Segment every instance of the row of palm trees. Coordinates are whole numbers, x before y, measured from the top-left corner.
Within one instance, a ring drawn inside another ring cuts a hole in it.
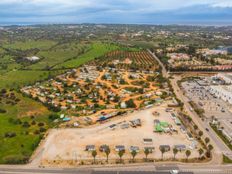
[[[103,152],[105,153],[106,157],[106,161],[108,164],[109,158],[109,156],[111,152],[111,150],[108,146]],[[126,151],[124,150],[119,150],[118,153],[119,158],[120,162],[121,164],[122,162],[122,158]],[[152,151],[146,148],[143,152],[144,152],[145,157],[145,161],[147,161],[148,157],[148,155],[152,153]],[[132,150],[130,153],[132,157],[132,160],[134,163],[135,159],[135,158],[138,153],[136,150]],[[176,155],[181,151],[176,148],[173,148],[173,160],[177,159],[176,158]],[[93,150],[92,153],[93,160],[94,164],[96,162],[96,158],[98,154],[96,150]],[[185,152],[187,162],[188,160],[191,155],[191,151],[189,150],[186,150]],[[160,151],[162,155],[162,161],[164,155],[167,151],[166,149],[161,147],[160,150]],[[201,147],[198,151],[199,155],[199,158],[201,158],[204,153],[204,151]],[[211,147],[210,149],[212,150]]]

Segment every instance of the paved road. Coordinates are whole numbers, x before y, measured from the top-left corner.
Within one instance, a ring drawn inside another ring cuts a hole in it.
[[[89,167],[85,167],[73,169],[56,169],[48,168],[50,169],[36,168],[31,168],[28,165],[24,166],[0,166],[0,174],[166,174],[170,173],[170,170],[177,169],[183,172],[181,174],[193,174],[191,173],[198,174],[232,174],[232,165],[222,165],[218,163],[208,164],[156,164],[150,163],[146,165],[141,164],[141,165],[137,164],[136,166],[127,165],[123,166],[105,167],[103,166],[93,167],[94,166]],[[205,129],[208,125],[207,122],[202,122],[196,114],[190,110],[191,106],[188,104],[187,99],[182,93],[177,84],[178,78],[174,78],[171,82],[173,87],[176,94],[184,103],[184,107],[187,113],[192,117],[195,122],[199,124],[199,128],[203,128],[205,135],[209,136],[215,145],[218,152],[222,152],[227,151],[225,144],[218,138],[213,131],[206,132]],[[149,51],[160,64],[162,68],[162,72],[164,77],[169,77],[169,75],[161,61],[152,53]]]
[[[164,65],[157,56],[148,49],[147,51],[154,57],[161,67],[162,69],[162,75],[166,78],[170,77],[169,76],[168,72],[167,71],[165,66]]]
[[[182,91],[179,87],[177,83],[177,81],[181,79],[179,76],[175,75],[173,75],[173,77],[170,81],[176,95],[184,104],[184,109],[187,114],[190,115],[193,120],[203,132],[205,137],[206,136],[209,137],[211,139],[211,143],[214,147],[214,159],[216,160],[211,162],[220,163],[221,161],[220,154],[224,153],[225,154],[228,156],[232,156],[232,152],[216,134],[211,128],[209,125],[209,123],[207,120],[203,122],[199,117],[193,110],[192,112],[191,105],[187,102],[189,101],[187,97],[185,96],[184,95]],[[157,58],[157,56],[150,51],[148,50],[152,56],[156,59],[162,68],[162,72],[164,77],[168,78],[169,76],[169,74],[166,69],[162,62]],[[209,131],[204,130],[206,129],[207,127]]]
[[[193,165],[187,164],[183,165],[173,164],[158,164],[148,163],[150,164],[142,165],[144,164],[133,166],[135,165],[122,166],[118,166],[106,167],[102,166],[87,168],[89,167],[71,169],[73,168],[67,169],[56,169],[50,168],[46,169],[40,168],[29,168],[26,166],[10,166],[0,167],[0,174],[166,174],[170,173],[171,170],[177,170],[181,171],[182,174],[231,174],[232,172],[232,165],[227,165],[229,166],[223,165],[210,165],[198,164],[200,165],[192,164]]]

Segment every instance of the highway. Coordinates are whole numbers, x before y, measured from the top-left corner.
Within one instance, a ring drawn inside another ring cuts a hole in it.
[[[149,163],[147,164],[124,165],[104,166],[87,166],[76,168],[64,168],[66,169],[60,168],[31,168],[28,166],[6,166],[0,167],[0,174],[115,174],[113,173],[122,174],[153,174],[151,173],[158,174],[166,174],[170,173],[171,170],[177,170],[181,171],[182,174],[231,174],[232,172],[232,165],[218,165],[196,164],[161,164]]]
[[[211,128],[209,125],[209,121],[205,120],[206,121],[202,121],[199,117],[196,112],[191,109],[191,106],[188,101],[189,101],[187,97],[185,96],[180,88],[177,83],[180,79],[181,81],[181,77],[177,75],[173,75],[170,79],[171,84],[173,88],[174,92],[178,97],[184,104],[184,110],[193,120],[203,132],[205,137],[206,136],[209,137],[211,140],[210,144],[211,143],[214,147],[214,153],[212,163],[219,164],[221,163],[222,159],[222,153],[228,155],[226,156],[232,157],[232,152],[217,135]],[[166,69],[162,62],[160,61],[158,57],[149,50],[148,50],[150,53],[157,61],[160,65],[162,69],[162,73],[164,77],[168,78],[169,76],[169,74]],[[207,127],[209,131],[205,131]]]

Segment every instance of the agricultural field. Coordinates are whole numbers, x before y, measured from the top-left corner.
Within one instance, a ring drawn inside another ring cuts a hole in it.
[[[146,70],[148,71],[157,70],[159,66],[153,57],[146,51],[122,51],[118,50],[120,51],[113,51],[108,53],[99,59],[92,63],[95,63],[104,67],[105,66],[111,64],[112,67],[115,67],[119,69],[123,69]]]
[[[69,60],[75,59],[82,54],[89,50],[89,45],[85,44],[77,43],[73,42],[73,43],[60,44],[55,46],[52,48],[47,50],[39,51],[36,56],[43,60],[41,60],[38,62],[32,65],[27,67],[29,69],[51,69],[56,66],[61,64],[61,65],[65,62]]]
[[[65,68],[73,68],[77,67],[94,59],[102,56],[108,52],[118,49],[119,49],[119,47],[115,45],[109,44],[104,44],[96,42],[97,43],[92,44],[90,50],[85,53],[81,55],[75,59],[68,61],[54,67],[54,69]]]
[[[8,44],[4,44],[4,48],[16,50],[22,50],[26,51],[24,50],[36,49],[43,50],[48,49],[55,45],[56,43],[55,41],[47,40],[28,40],[24,41],[16,41]]]
[[[11,71],[3,73],[0,74],[0,88],[12,88],[16,89],[21,86],[32,84],[33,84],[37,81],[40,81],[45,80],[55,75],[57,75],[65,71],[59,70],[61,71],[44,71],[26,70],[14,70],[16,71]]]
[[[32,84],[38,81],[45,80],[51,77],[59,74],[64,73],[65,69],[68,68],[77,67],[109,51],[113,50],[117,48],[117,46],[104,44],[100,43],[94,43],[90,45],[86,44],[81,44],[73,42],[69,44],[61,44],[57,45],[50,49],[39,51],[37,56],[42,58],[38,61],[28,66],[23,65],[17,62],[14,57],[7,54],[7,53],[2,57],[0,57],[1,60],[0,65],[0,87],[7,87],[9,88]],[[49,70],[53,68],[55,70]]]

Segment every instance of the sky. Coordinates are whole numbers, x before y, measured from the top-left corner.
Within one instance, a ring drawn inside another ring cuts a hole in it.
[[[200,24],[204,25],[211,24],[232,24],[232,0],[0,0],[0,24],[9,23],[60,23],[110,23],[143,24]]]

